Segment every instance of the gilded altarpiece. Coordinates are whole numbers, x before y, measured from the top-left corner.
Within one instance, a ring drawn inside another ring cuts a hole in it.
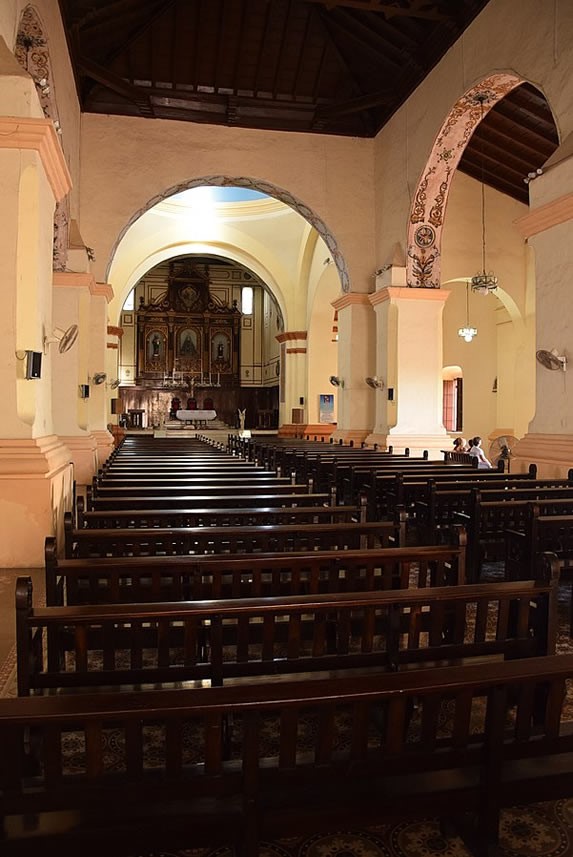
[[[239,337],[241,316],[238,307],[225,305],[209,292],[209,278],[205,271],[186,260],[176,260],[170,263],[167,291],[155,301],[146,305],[142,299],[136,312],[137,334],[137,351],[136,384],[150,387],[161,386],[172,381],[193,382],[193,386],[228,385],[239,382]]]

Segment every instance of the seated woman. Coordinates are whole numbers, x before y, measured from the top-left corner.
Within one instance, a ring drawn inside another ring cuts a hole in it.
[[[457,437],[453,442],[453,452],[468,452],[469,448],[466,440],[461,437]]]
[[[478,459],[478,469],[492,469],[493,466],[486,456],[481,447],[482,438],[476,435],[470,442],[469,455]]]

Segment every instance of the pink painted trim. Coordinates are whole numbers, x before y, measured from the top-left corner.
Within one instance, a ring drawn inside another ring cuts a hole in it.
[[[573,219],[573,193],[569,193],[541,206],[513,222],[524,238],[528,238],[562,223],[568,222]]]
[[[335,309],[339,311],[349,306],[358,305],[363,305],[361,306],[369,305],[369,299],[370,295],[365,293],[348,293],[331,302],[331,306]]]
[[[374,306],[393,300],[409,300],[440,301],[444,303],[450,295],[450,291],[441,289],[419,289],[415,290],[407,287],[386,287],[369,296],[370,303]]]
[[[5,117],[0,117],[0,148],[36,151],[40,157],[55,198],[59,202],[68,194],[72,187],[72,179],[57,135],[51,120],[25,117]]]
[[[307,331],[288,331],[277,335],[275,337],[276,340],[281,343],[286,341],[295,340],[306,340],[308,335]]]

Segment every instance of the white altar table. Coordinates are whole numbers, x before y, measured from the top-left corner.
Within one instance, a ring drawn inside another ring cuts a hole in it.
[[[176,412],[176,418],[185,423],[203,423],[216,419],[216,410],[188,409],[181,409]]]

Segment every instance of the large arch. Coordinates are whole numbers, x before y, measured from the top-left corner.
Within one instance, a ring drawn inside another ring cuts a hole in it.
[[[525,82],[524,78],[512,73],[495,73],[483,79],[464,93],[456,102],[440,128],[413,198],[408,225],[408,244],[406,274],[408,288],[441,288],[441,237],[445,214],[452,178],[466,146],[478,124],[497,102],[504,98],[508,93]]]
[[[343,292],[348,292],[350,288],[350,281],[346,262],[339,248],[335,237],[318,215],[313,212],[305,203],[295,197],[288,191],[264,180],[243,176],[235,177],[220,175],[210,175],[196,178],[179,184],[168,189],[148,201],[146,206],[135,212],[118,236],[112,248],[106,271],[106,281],[109,277],[115,254],[124,236],[132,224],[143,214],[151,208],[169,197],[187,190],[201,186],[240,187],[261,192],[280,201],[297,212],[315,229],[325,242],[338,271]]]

